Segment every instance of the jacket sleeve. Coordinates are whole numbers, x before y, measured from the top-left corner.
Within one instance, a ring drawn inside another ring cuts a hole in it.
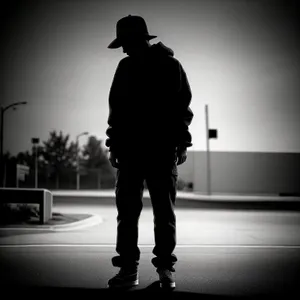
[[[190,87],[186,73],[181,64],[179,62],[179,87],[177,95],[177,122],[176,120],[177,126],[177,147],[183,148],[192,147],[192,137],[190,132],[189,127],[192,121],[194,115],[190,107],[191,99],[192,99],[192,95]]]
[[[107,124],[108,122],[108,127],[106,131],[107,138],[105,142],[105,145],[110,148],[108,149],[111,151],[116,151],[117,147],[117,143],[118,127],[118,116],[117,114],[118,110],[116,107],[116,103],[118,103],[121,96],[119,90],[120,92],[121,76],[121,62],[120,62],[116,70],[112,83],[109,94],[109,112],[108,119]]]

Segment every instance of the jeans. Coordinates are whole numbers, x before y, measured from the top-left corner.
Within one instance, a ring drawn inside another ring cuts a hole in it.
[[[116,189],[115,189],[117,213],[117,227],[116,250],[119,256],[114,257],[112,261],[114,266],[131,268],[138,266],[140,258],[140,250],[138,246],[138,224],[143,205],[142,201],[144,188],[144,181],[146,181],[151,200],[154,218],[154,231],[155,245],[152,252],[155,256],[152,260],[152,264],[157,268],[166,268],[175,272],[174,265],[178,259],[173,252],[176,245],[176,218],[174,210],[176,195],[176,191],[178,174],[175,155],[169,155],[166,159],[160,158],[160,160],[146,159],[139,159],[139,163],[135,163],[124,160],[120,162],[120,166],[117,171],[116,180]]]

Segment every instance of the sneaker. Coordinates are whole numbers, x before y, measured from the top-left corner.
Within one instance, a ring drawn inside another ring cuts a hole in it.
[[[159,274],[160,286],[161,288],[170,289],[174,289],[176,285],[174,280],[173,277],[172,273],[169,269],[161,268],[162,269],[157,269],[157,273]]]
[[[139,283],[138,272],[136,271],[132,272],[132,271],[125,270],[124,268],[121,268],[118,274],[117,274],[112,278],[108,281],[108,287],[111,288],[129,288],[135,286],[137,286]]]

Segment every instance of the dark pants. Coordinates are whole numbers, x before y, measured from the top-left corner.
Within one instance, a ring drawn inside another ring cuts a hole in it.
[[[143,205],[142,199],[144,187],[144,181],[146,181],[151,199],[154,217],[154,229],[155,245],[153,251],[155,256],[152,260],[152,264],[157,268],[164,267],[174,271],[174,265],[177,259],[173,252],[176,245],[176,217],[174,212],[174,208],[176,195],[176,189],[178,173],[174,155],[169,155],[166,160],[161,157],[158,161],[140,158],[137,163],[124,160],[120,162],[120,166],[117,172],[116,183],[116,203],[118,215],[117,216],[117,233],[116,250],[119,255],[113,258],[113,266],[137,267],[140,259],[140,251],[138,245],[138,224],[140,215]],[[131,159],[136,161],[136,156]]]

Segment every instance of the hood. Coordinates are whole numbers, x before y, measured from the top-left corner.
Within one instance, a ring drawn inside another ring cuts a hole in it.
[[[159,43],[151,45],[151,48],[150,48],[153,54],[157,55],[161,55],[174,56],[174,51],[170,48],[166,46],[161,42],[159,42]]]

